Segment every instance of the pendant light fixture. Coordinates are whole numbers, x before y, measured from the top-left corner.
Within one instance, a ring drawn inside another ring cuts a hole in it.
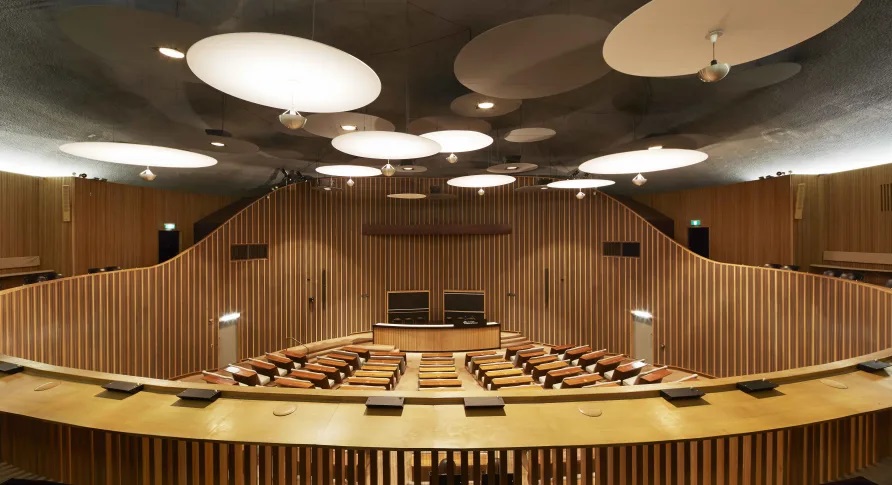
[[[708,34],[706,38],[712,43],[713,58],[710,64],[699,71],[698,76],[700,80],[706,83],[718,82],[726,77],[730,70],[730,65],[726,63],[720,63],[716,60],[715,51],[716,44],[718,39],[723,33],[721,30],[714,30]]]
[[[637,186],[643,186],[647,181],[647,179],[640,173],[632,179],[632,183]]]
[[[144,171],[140,172],[139,176],[144,180],[151,182],[152,181],[157,177],[156,174],[153,173],[149,167],[147,167]]]
[[[387,162],[381,169],[382,174],[387,177],[392,177],[396,172],[396,168],[391,164],[389,160]]]
[[[576,195],[576,199],[581,200],[585,198],[586,194],[580,189]]]

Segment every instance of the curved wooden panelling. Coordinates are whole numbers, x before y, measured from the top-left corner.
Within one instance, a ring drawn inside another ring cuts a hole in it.
[[[0,413],[0,460],[52,479],[74,484],[278,484],[339,483],[383,485],[427,482],[431,466],[450,455],[445,450],[415,450],[409,451],[261,445],[143,437],[66,426]],[[864,415],[788,430],[719,438],[633,446],[496,450],[464,450],[452,453],[453,463],[447,469],[467,483],[484,474],[514,474],[516,484],[642,485],[647,484],[815,484],[830,480],[872,464],[888,454],[889,412]]]
[[[499,348],[501,340],[501,328],[498,324],[493,326],[462,328],[434,328],[374,326],[373,340],[375,344],[392,345],[404,351],[444,351],[455,352]]]
[[[631,347],[631,309],[644,308],[654,313],[655,355],[659,362],[721,376],[771,371],[831,361],[892,347],[892,291],[820,276],[717,263],[700,258],[670,240],[612,198],[595,193],[579,202],[570,191],[522,194],[507,187],[491,189],[482,197],[467,189],[454,201],[403,201],[384,198],[385,193],[446,185],[443,179],[376,179],[358,181],[354,188],[334,193],[311,191],[307,185],[295,185],[261,199],[181,256],[161,266],[56,281],[0,293],[0,352],[59,365],[156,377],[169,377],[216,366],[216,319],[225,312],[239,311],[239,355],[245,357],[288,346],[288,336],[310,342],[370,329],[372,323],[384,320],[386,290],[428,289],[434,296],[449,288],[480,288],[487,293],[488,318],[539,342],[582,343],[629,354]],[[362,236],[362,224],[509,224],[512,234],[495,236]],[[269,243],[269,259],[230,263],[229,245],[237,243]],[[641,241],[640,259],[600,256],[603,241]],[[432,317],[442,313],[441,298],[432,298]],[[323,270],[328,284],[323,292]]]

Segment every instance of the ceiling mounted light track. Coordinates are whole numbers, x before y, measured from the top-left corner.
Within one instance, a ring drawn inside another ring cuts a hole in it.
[[[716,59],[715,51],[717,40],[722,36],[723,32],[720,30],[716,30],[709,33],[706,38],[711,42],[713,57],[709,65],[698,72],[698,76],[700,80],[706,83],[718,82],[726,77],[730,71],[730,65],[726,63],[719,63]]]

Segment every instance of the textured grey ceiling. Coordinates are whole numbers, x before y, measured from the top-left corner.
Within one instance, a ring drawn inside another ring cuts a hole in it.
[[[491,120],[497,139],[521,124],[554,128],[558,135],[544,142],[519,145],[501,141],[482,151],[463,155],[459,164],[449,166],[441,156],[418,162],[429,167],[428,176],[466,175],[513,154],[540,165],[540,170],[525,175],[567,175],[582,161],[649,134],[694,133],[715,141],[704,148],[711,158],[701,165],[648,175],[649,183],[642,188],[633,187],[630,176],[609,177],[619,182],[608,190],[623,193],[666,190],[736,182],[779,171],[805,172],[828,166],[840,169],[852,162],[892,161],[892,29],[892,4],[886,0],[865,0],[851,15],[826,32],[802,44],[749,65],[735,67],[723,86],[701,84],[695,77],[644,80],[615,72],[571,92],[525,101],[522,109]],[[184,137],[202,136],[203,129],[224,127],[236,137],[257,144],[262,150],[252,154],[216,155],[220,162],[216,167],[193,170],[153,168],[159,176],[152,186],[241,195],[266,185],[276,167],[313,172],[314,163],[344,162],[352,158],[331,149],[330,140],[305,133],[289,134],[276,122],[278,111],[236,100],[186,76],[173,76],[153,62],[173,62],[149,56],[150,62],[114,62],[81,46],[61,29],[59,19],[70,8],[85,5],[110,5],[162,14],[196,24],[208,34],[238,31],[266,31],[309,37],[312,31],[312,0],[179,0],[143,0],[92,2],[69,0],[3,0],[0,11],[0,169],[13,165],[42,173],[68,174],[75,172],[141,186],[137,168],[78,159],[58,152],[58,145],[69,141],[108,140],[174,145]],[[386,118],[402,130],[407,122],[406,77],[408,72],[409,118],[450,114],[449,102],[468,91],[456,81],[452,68],[456,54],[471,37],[502,23],[535,14],[566,13],[594,16],[614,24],[643,4],[643,0],[410,0],[316,0],[315,39],[354,54],[375,69],[384,84],[381,97],[362,111]],[[800,74],[782,83],[747,93],[730,89],[735,75],[755,66],[788,60],[803,65]]]

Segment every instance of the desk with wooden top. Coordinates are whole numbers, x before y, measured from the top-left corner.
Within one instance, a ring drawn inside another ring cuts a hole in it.
[[[402,351],[419,352],[457,352],[500,348],[501,339],[501,325],[496,322],[490,322],[482,326],[465,326],[422,324],[402,324],[380,323],[373,325],[373,340],[376,345],[392,345]]]

